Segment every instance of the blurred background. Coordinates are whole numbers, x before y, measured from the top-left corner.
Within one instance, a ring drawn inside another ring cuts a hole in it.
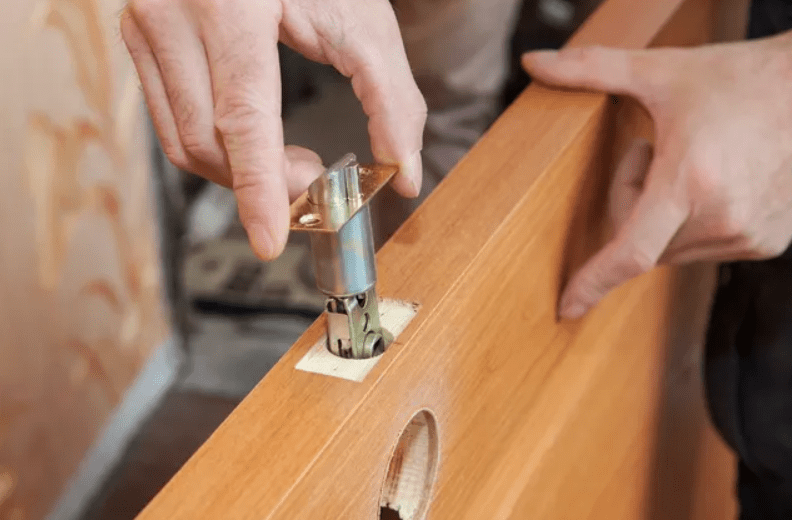
[[[148,122],[138,82],[117,30],[121,0],[20,0],[3,4],[0,26],[0,92],[0,167],[4,172],[0,204],[0,342],[0,520],[79,519],[132,519],[139,512],[321,312],[324,298],[315,289],[307,237],[293,234],[284,254],[272,263],[262,263],[250,252],[231,192],[173,168],[164,158]],[[285,142],[310,147],[328,164],[352,150],[363,163],[371,160],[364,116],[346,78],[281,47]],[[525,0],[512,40],[510,76],[501,98],[505,108],[530,81],[519,67],[519,54],[530,49],[559,47],[600,2],[596,0]]]

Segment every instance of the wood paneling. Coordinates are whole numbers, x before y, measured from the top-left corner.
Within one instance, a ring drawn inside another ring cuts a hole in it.
[[[418,303],[421,310],[362,383],[298,371],[294,367],[325,331],[324,319],[316,322],[144,511],[139,519],[375,519],[380,512],[382,486],[389,472],[388,501],[394,496],[390,458],[404,428],[421,409],[430,413],[437,431],[439,462],[429,497],[428,519],[619,518],[729,518],[733,513],[731,457],[707,424],[697,366],[713,281],[712,266],[656,270],[620,288],[580,321],[558,323],[555,310],[560,287],[574,269],[599,247],[609,232],[604,200],[615,153],[636,133],[651,134],[651,124],[633,104],[600,94],[554,91],[532,85],[520,97],[378,254],[381,296]],[[709,0],[609,0],[572,39],[570,45],[600,44],[639,49],[651,44],[696,44],[712,39],[717,3]],[[411,468],[415,480],[424,474],[412,455],[397,448]],[[416,446],[419,451],[433,445],[431,439]],[[420,507],[415,499],[405,506]]]
[[[117,37],[117,13],[124,2],[89,0],[28,0],[3,3],[0,37],[0,114],[0,168],[3,172],[0,213],[3,241],[0,251],[0,465],[0,520],[34,520],[45,516],[151,351],[167,337],[157,252],[154,214],[149,187],[149,158],[141,99],[133,69]]]

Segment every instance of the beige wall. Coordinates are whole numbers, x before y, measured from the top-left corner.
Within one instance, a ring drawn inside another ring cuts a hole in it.
[[[168,335],[159,267],[153,206],[150,193],[145,130],[138,86],[116,28],[121,0],[5,0],[0,11],[0,280],[0,520],[31,520],[45,517],[120,399],[152,352]]]

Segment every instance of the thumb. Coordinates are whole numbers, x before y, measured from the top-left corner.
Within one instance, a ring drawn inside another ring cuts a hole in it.
[[[286,172],[286,179],[289,196],[290,201],[294,201],[307,190],[310,184],[324,172],[324,168],[321,158],[313,151],[303,147],[292,145],[286,145],[284,149],[287,161]]]
[[[659,189],[650,184],[638,199],[627,220],[612,240],[608,243],[573,276],[562,295],[559,306],[559,315],[563,318],[574,319],[580,317],[595,305],[611,291],[625,282],[650,270],[654,267],[672,239],[687,218],[687,211]],[[651,171],[648,178],[649,183],[653,180]],[[656,163],[652,169],[658,170]]]
[[[522,66],[531,76],[545,83],[552,85],[630,95],[639,99],[645,98],[650,90],[650,77],[652,69],[651,51],[635,51],[598,47],[566,48],[559,51],[536,51],[524,54],[522,58]]]

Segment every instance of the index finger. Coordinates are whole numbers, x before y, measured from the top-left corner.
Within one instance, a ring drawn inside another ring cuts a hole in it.
[[[281,14],[275,6],[276,2],[254,2],[230,0],[222,3],[222,13],[218,10],[221,3],[205,2],[198,16],[202,39],[208,58],[214,98],[215,125],[221,136],[232,178],[232,185],[238,201],[239,214],[253,248],[261,258],[270,259],[279,255],[285,245],[288,234],[288,197],[281,111],[281,95],[279,57],[277,49],[278,30]]]

